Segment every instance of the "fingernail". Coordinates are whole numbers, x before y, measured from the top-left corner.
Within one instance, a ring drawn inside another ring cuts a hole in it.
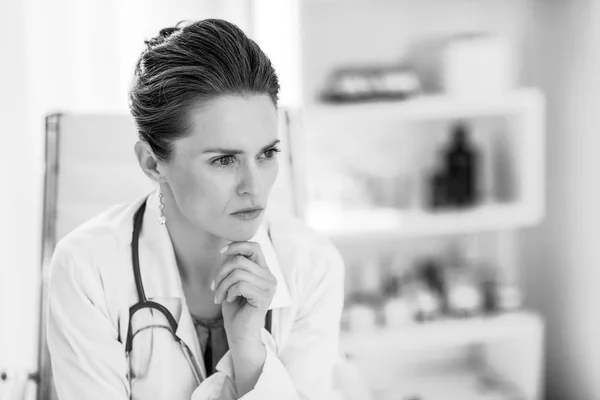
[[[215,295],[214,299],[214,303],[217,304],[217,295]]]
[[[224,247],[220,250],[220,254],[222,254],[228,250],[229,245],[228,245]]]
[[[210,284],[210,289],[213,290],[214,290],[215,287],[215,283],[213,279]]]

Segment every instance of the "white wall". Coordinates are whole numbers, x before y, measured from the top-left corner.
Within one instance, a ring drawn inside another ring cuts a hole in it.
[[[543,312],[547,322],[547,395],[549,399],[583,400],[600,399],[600,288],[600,252],[598,227],[600,223],[600,185],[597,178],[600,168],[600,2],[594,0],[558,1],[537,0],[529,45],[530,79],[532,83],[541,86],[548,98],[547,141],[547,218],[542,226],[525,234],[523,244],[527,291],[530,304]]]
[[[33,359],[31,352],[23,358],[15,352],[21,345],[31,349],[35,343],[35,333],[32,328],[37,318],[35,307],[39,286],[38,269],[40,233],[39,226],[39,201],[36,197],[39,192],[40,182],[39,160],[41,145],[32,128],[34,124],[28,106],[31,99],[31,82],[24,67],[27,63],[26,29],[24,25],[25,9],[21,2],[0,2],[0,36],[3,40],[0,62],[0,140],[2,151],[0,157],[0,212],[2,216],[0,226],[0,370],[4,367],[6,360],[10,360],[16,368],[30,364]]]
[[[249,3],[232,0],[180,0],[168,2],[153,0],[95,0],[89,1],[67,0],[0,1],[0,35],[3,39],[0,67],[0,134],[2,153],[0,157],[0,282],[0,371],[7,369],[34,371],[37,366],[37,342],[39,310],[41,224],[43,163],[44,116],[51,112],[127,112],[127,92],[137,56],[144,47],[144,39],[154,36],[160,28],[173,25],[181,20],[195,20],[211,17],[225,18],[238,24],[242,29],[249,30]]]

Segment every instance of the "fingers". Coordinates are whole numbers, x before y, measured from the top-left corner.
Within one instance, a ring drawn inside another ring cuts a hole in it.
[[[271,282],[252,273],[240,268],[235,268],[230,274],[225,277],[216,289],[215,299],[215,303],[219,304],[220,302],[231,299],[231,293],[232,287],[240,283],[247,283],[260,290],[268,292],[271,287]]]
[[[245,298],[250,305],[259,308],[267,309],[270,304],[272,297],[271,292],[263,290],[246,281],[239,281],[231,286],[227,292],[226,302],[234,302],[236,298],[241,297]]]
[[[241,255],[245,256],[251,260],[259,266],[263,268],[267,268],[266,263],[260,244],[254,242],[246,241],[241,242],[233,242],[228,245],[221,250],[221,254],[226,255]]]
[[[244,270],[261,278],[268,280],[272,275],[269,269],[259,267],[256,263],[242,255],[237,255],[223,265],[219,270],[211,283],[211,288],[216,289],[220,286],[222,282],[230,273],[236,269]]]
[[[266,265],[265,259],[259,244],[255,242],[233,242],[221,250],[221,254],[231,259],[219,269],[210,287],[215,290],[215,303],[219,304],[224,301],[232,302],[238,297],[243,296],[252,306],[261,307],[263,303],[269,304],[277,286],[277,281]]]

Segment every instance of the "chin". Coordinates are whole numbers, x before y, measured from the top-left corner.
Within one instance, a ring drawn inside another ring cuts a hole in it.
[[[257,218],[256,220],[250,221],[239,221],[233,218],[233,222],[226,224],[226,231],[222,232],[221,236],[226,239],[232,241],[248,241],[252,239],[256,234],[261,226],[262,218]]]

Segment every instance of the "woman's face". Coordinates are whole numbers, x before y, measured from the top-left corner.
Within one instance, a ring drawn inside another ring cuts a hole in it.
[[[260,225],[264,210],[256,216],[235,214],[241,210],[259,207],[265,210],[270,191],[278,173],[277,111],[268,94],[247,97],[235,96],[223,96],[193,108],[189,116],[191,120],[190,135],[175,141],[171,160],[161,166],[177,207],[182,216],[194,226],[210,234],[233,241],[243,241],[253,237]]]

